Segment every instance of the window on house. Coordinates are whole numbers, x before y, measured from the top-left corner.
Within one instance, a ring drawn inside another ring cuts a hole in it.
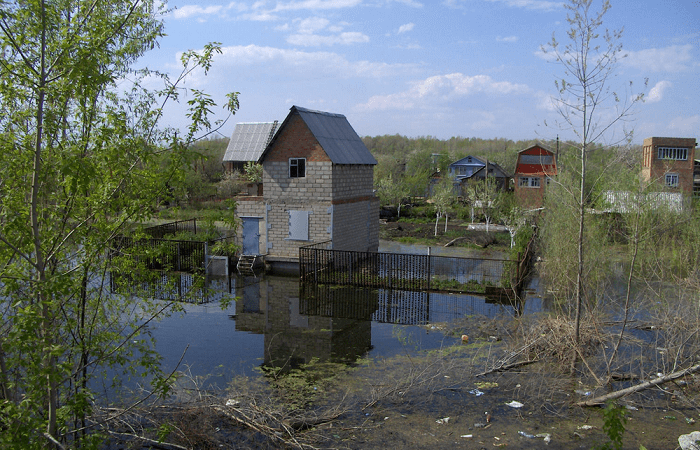
[[[658,155],[658,159],[675,160],[682,160],[684,161],[688,159],[688,148],[672,147],[657,147]]]
[[[519,186],[522,187],[540,187],[540,178],[538,177],[519,177]]]
[[[309,241],[309,217],[310,211],[289,210],[289,229],[288,240],[298,240]]]
[[[298,178],[305,177],[305,158],[289,158],[289,178]]]
[[[553,164],[553,159],[552,155],[532,155],[524,154],[520,156],[520,164],[530,164],[549,165]]]
[[[669,173],[665,174],[665,185],[669,187],[678,187],[679,183],[679,175],[676,173]]]

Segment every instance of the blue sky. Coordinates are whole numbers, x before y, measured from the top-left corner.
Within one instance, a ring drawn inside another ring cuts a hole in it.
[[[200,49],[208,42],[219,41],[223,49],[207,77],[195,72],[185,87],[203,89],[223,104],[225,92],[240,91],[240,110],[221,131],[229,136],[237,122],[283,121],[292,105],[344,114],[360,136],[392,134],[415,136],[533,139],[573,138],[570,131],[553,126],[558,117],[550,99],[557,92],[553,81],[563,76],[563,69],[540,50],[551,41],[553,32],[560,42],[566,43],[566,11],[561,2],[543,0],[260,0],[253,1],[171,0],[165,22],[167,37],[139,62],[151,68],[176,74],[179,53],[188,49]],[[613,0],[604,20],[604,29],[624,29],[621,41],[624,52],[610,85],[621,94],[628,92],[630,80],[634,92],[644,91],[647,100],[637,106],[627,128],[634,128],[635,144],[650,136],[700,137],[700,0]],[[183,108],[174,106],[167,109],[166,123],[176,126],[184,125]],[[612,110],[601,109],[599,117],[603,123]],[[617,129],[610,141],[621,135]]]

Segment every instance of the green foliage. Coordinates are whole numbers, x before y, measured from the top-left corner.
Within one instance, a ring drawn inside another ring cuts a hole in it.
[[[623,436],[625,431],[626,417],[624,409],[618,406],[612,401],[607,401],[606,407],[603,411],[603,417],[604,421],[603,430],[607,435],[610,441],[597,448],[601,450],[621,450],[623,447]]]
[[[145,299],[138,301],[109,293],[108,271],[113,278],[147,276],[148,253],[106,259],[114,238],[128,228],[127,223],[146,221],[158,202],[171,196],[186,179],[185,167],[195,167],[202,157],[191,149],[199,134],[204,134],[218,124],[208,121],[215,103],[199,91],[188,104],[189,126],[184,133],[158,127],[164,103],[177,100],[185,75],[200,67],[205,73],[219,47],[210,43],[198,52],[183,52],[183,73],[176,79],[130,68],[143,53],[155,47],[163,32],[160,2],[99,2],[69,0],[48,2],[3,2],[0,38],[3,50],[0,61],[0,239],[0,297],[2,305],[0,336],[0,390],[4,395],[0,417],[0,448],[51,448],[47,435],[71,448],[88,448],[96,442],[90,434],[76,429],[90,414],[95,394],[89,388],[112,373],[116,384],[121,376],[153,378],[155,395],[163,395],[169,388],[150,340],[142,331],[142,323],[171,309],[171,305]],[[164,89],[155,92],[143,87],[153,74],[164,81]],[[235,110],[235,96],[226,103]]]
[[[262,370],[285,403],[286,407],[292,410],[305,408],[324,396],[334,386],[336,378],[348,370],[347,364],[321,360],[313,357],[308,363],[301,364],[297,367],[290,367],[286,364],[279,366],[263,366]]]
[[[253,183],[257,183],[262,182],[263,176],[263,167],[261,164],[255,163],[251,161],[247,161],[244,167],[244,176],[247,181]]]
[[[540,250],[542,257],[542,274],[550,289],[561,299],[572,299],[576,290],[577,271],[579,267],[578,254],[579,233],[578,202],[578,190],[579,182],[569,172],[558,175],[556,183],[550,185],[545,200],[545,209],[540,228]],[[585,224],[582,244],[584,261],[595,261],[595,264],[585,264],[582,276],[583,292],[587,292],[589,298],[596,298],[597,293],[604,289],[610,267],[605,263],[610,261],[612,249],[607,245],[607,225],[600,215],[587,214],[584,216]]]

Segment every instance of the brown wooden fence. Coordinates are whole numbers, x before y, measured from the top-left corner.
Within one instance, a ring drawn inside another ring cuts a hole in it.
[[[422,291],[429,290],[480,293],[495,293],[500,290],[519,291],[523,280],[522,265],[518,260],[478,258],[470,258],[430,255],[345,251],[330,249],[330,241],[299,248],[300,281],[308,283],[363,286],[377,288]]]

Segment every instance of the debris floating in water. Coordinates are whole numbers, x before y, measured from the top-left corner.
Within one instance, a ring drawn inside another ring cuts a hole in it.
[[[511,407],[514,408],[520,408],[524,406],[524,404],[520,402],[514,400],[509,403],[506,403],[506,405]]]

